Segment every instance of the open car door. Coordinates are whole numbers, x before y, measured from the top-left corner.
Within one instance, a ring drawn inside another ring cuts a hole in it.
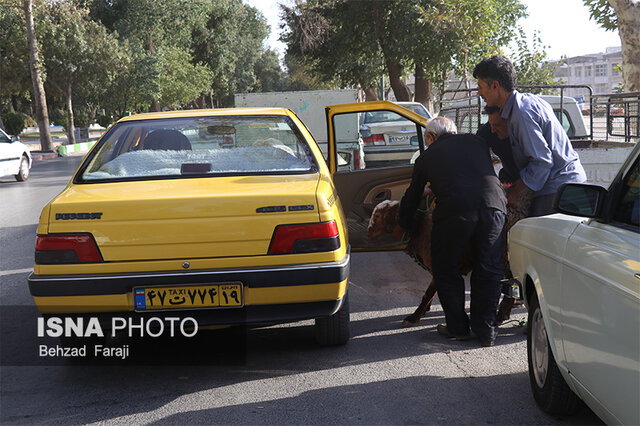
[[[328,135],[328,162],[347,222],[348,226],[350,244],[353,251],[395,250],[403,248],[405,244],[387,233],[374,242],[368,240],[368,227],[374,208],[380,203],[386,200],[399,200],[410,183],[415,159],[425,149],[424,130],[428,119],[390,101],[378,101],[328,106],[326,112]]]

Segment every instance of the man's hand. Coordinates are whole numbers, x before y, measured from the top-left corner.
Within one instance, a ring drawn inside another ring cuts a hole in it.
[[[512,185],[506,190],[507,200],[507,206],[514,208],[517,208],[518,204],[519,194],[527,187],[521,179]]]

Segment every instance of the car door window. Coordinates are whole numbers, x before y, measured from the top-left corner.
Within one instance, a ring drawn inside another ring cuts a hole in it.
[[[10,137],[5,134],[4,132],[0,132],[0,143],[11,143],[11,141]]]
[[[375,110],[377,111],[356,112],[337,115],[334,118],[338,159],[338,170],[353,170],[412,165],[419,153],[420,145],[417,127],[415,123],[395,112],[386,110]]]
[[[640,228],[640,159],[636,159],[635,163],[623,180],[622,185],[622,189],[620,197],[616,204],[614,215],[614,220],[624,225],[630,226],[634,230],[638,232]]]

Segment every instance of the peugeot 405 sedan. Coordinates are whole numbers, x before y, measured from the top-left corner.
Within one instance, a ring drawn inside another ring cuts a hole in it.
[[[415,124],[406,118],[393,111],[387,110],[379,110],[377,111],[368,111],[362,114],[360,129],[363,141],[365,160],[369,167],[373,166],[382,167],[400,165],[408,162],[419,149],[418,139]],[[433,118],[427,109],[420,102],[395,102],[395,103],[427,119]]]
[[[559,189],[555,202],[558,214],[521,220],[511,229],[509,237],[509,253],[512,272],[524,289],[524,298],[528,308],[528,336],[527,347],[530,382],[535,400],[544,411],[554,414],[571,412],[580,398],[607,424],[640,424],[640,143],[633,150],[608,189],[589,184],[569,184]]]
[[[288,322],[315,318],[316,338],[321,345],[346,344],[349,334],[348,278],[350,253],[344,215],[326,163],[316,143],[300,120],[289,110],[272,108],[199,110],[143,114],[124,118],[112,126],[85,158],[66,188],[43,209],[37,230],[34,273],[29,277],[30,291],[42,315],[89,316],[137,318],[148,314],[195,318],[200,326]]]
[[[0,177],[13,175],[17,181],[22,182],[27,180],[30,174],[30,170],[32,159],[29,149],[25,145],[21,143],[18,136],[10,136],[0,128]]]

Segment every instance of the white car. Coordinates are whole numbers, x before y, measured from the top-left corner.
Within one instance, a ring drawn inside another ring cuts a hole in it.
[[[528,309],[528,336],[527,347],[530,382],[535,400],[544,411],[553,414],[569,413],[580,398],[607,424],[640,424],[640,143],[634,148],[608,189],[588,184],[567,184],[559,189],[555,202],[558,214],[521,220],[511,230],[509,236],[509,252],[511,268],[522,289]]]
[[[416,124],[392,111],[379,110],[381,111],[369,111],[362,114],[360,125],[360,132],[363,141],[365,160],[368,167],[390,166],[408,164],[413,155],[419,149]],[[428,119],[433,117],[420,102],[395,102],[395,103]]]
[[[28,179],[32,162],[32,158],[29,149],[19,141],[19,136],[10,136],[0,128],[0,177],[10,175],[14,175],[17,181],[24,181]]]

